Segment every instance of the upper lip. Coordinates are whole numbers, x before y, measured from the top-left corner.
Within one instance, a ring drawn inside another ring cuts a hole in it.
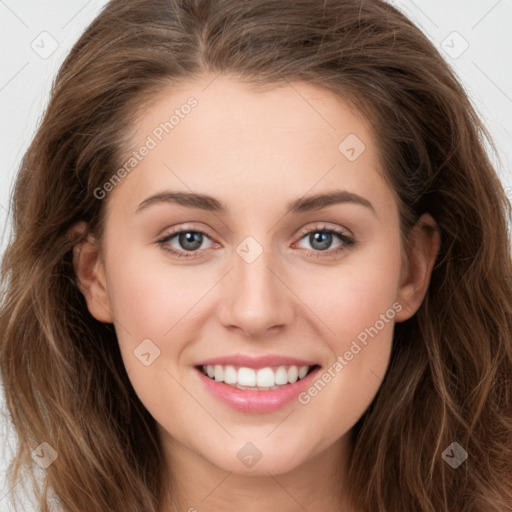
[[[254,356],[239,354],[235,355],[229,355],[212,358],[198,362],[195,366],[218,365],[230,365],[240,367],[247,367],[257,369],[266,367],[285,366],[315,366],[317,363],[291,357],[270,354],[263,356]]]

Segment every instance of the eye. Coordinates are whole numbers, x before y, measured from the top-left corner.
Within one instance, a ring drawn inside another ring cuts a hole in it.
[[[174,231],[156,242],[166,251],[179,257],[188,258],[194,258],[198,256],[198,249],[200,249],[204,241],[204,237],[210,239],[207,233],[198,229],[182,229]],[[170,243],[174,238],[179,247],[176,250]],[[206,250],[203,246],[203,250]]]
[[[330,257],[335,256],[344,251],[355,244],[355,240],[340,229],[321,226],[311,229],[302,231],[300,240],[306,239],[313,249],[306,249],[306,255],[317,257]],[[206,237],[211,241],[211,237],[204,231],[200,229],[182,228],[173,231],[157,241],[163,250],[174,255],[179,258],[195,258],[199,256],[201,252],[210,249],[202,247]],[[336,237],[341,241],[338,247],[333,250],[327,250],[332,244]],[[172,244],[173,238],[178,246]],[[321,253],[327,253],[325,256]]]
[[[318,226],[313,229],[305,230],[301,232],[302,237],[301,240],[305,240],[309,243],[313,250],[312,251],[308,249],[306,252],[308,256],[321,257],[330,257],[335,256],[351,247],[355,244],[355,240],[340,229],[336,228],[329,228],[325,226]],[[337,248],[327,251],[337,237],[341,242]],[[327,253],[325,256],[320,253]]]

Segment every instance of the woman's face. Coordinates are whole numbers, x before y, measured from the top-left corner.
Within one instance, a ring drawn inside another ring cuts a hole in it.
[[[227,76],[209,77],[161,93],[139,118],[133,140],[134,159],[106,187],[107,218],[102,251],[87,286],[89,310],[97,319],[114,324],[126,370],[140,400],[156,420],[169,454],[188,454],[228,471],[257,474],[286,472],[318,456],[347,446],[348,434],[374,398],[385,375],[390,356],[394,323],[412,316],[421,302],[430,269],[427,259],[423,260],[425,272],[412,273],[401,251],[398,209],[392,192],[384,181],[371,125],[347,104],[325,90],[300,82],[257,91]]]

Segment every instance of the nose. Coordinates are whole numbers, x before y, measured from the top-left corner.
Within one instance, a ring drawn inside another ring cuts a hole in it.
[[[235,252],[233,256],[233,267],[222,283],[221,293],[223,297],[218,309],[218,317],[223,326],[232,330],[240,330],[247,336],[253,338],[263,338],[271,332],[284,328],[292,322],[294,313],[293,302],[293,293],[287,285],[286,280],[273,260],[270,249],[266,249],[256,260],[249,263]]]

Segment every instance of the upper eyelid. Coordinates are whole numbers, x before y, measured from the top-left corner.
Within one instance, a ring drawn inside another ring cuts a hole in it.
[[[321,232],[322,231],[340,231],[349,238],[354,236],[351,231],[344,227],[336,226],[331,226],[324,222],[321,222],[316,225],[303,228],[300,229],[298,234],[301,236],[317,231]]]
[[[334,227],[327,225],[329,223],[321,222],[310,227],[301,228],[296,236],[300,236],[299,241],[309,234],[316,231],[319,232],[332,230],[340,233],[334,233],[340,236],[344,236],[353,240],[354,236],[351,231],[344,227]],[[215,238],[209,234],[208,229],[191,225],[178,226],[175,230],[174,228],[169,232],[160,236],[157,241],[161,241],[174,238],[177,235],[184,232],[199,232],[207,236],[212,242],[216,243]]]
[[[211,239],[215,238],[209,234],[209,230],[201,227],[189,226],[186,225],[182,227],[172,228],[167,233],[164,229],[164,233],[159,236],[158,239],[168,238],[174,236],[183,232],[199,232],[204,234]]]

